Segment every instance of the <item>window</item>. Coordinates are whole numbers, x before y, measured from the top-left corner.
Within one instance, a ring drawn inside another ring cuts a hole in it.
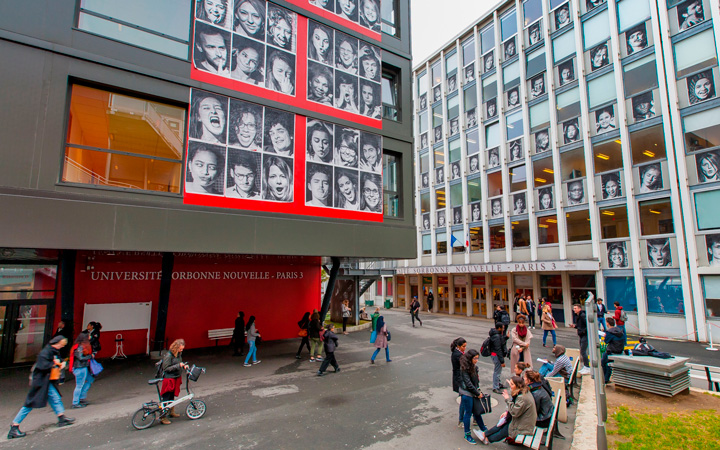
[[[565,58],[576,53],[574,36],[573,32],[567,32],[553,39],[553,49],[554,61],[556,64]]]
[[[541,103],[531,106],[529,110],[530,120],[530,126],[532,132],[540,128],[548,128],[550,120],[549,109],[549,103],[550,102],[546,101]]]
[[[582,210],[580,211],[575,211],[566,213],[567,230],[568,238],[568,242],[591,241],[591,230],[590,219],[588,210]]]
[[[422,249],[423,255],[428,255],[432,253],[432,237],[430,234],[426,234],[422,236]]]
[[[477,92],[474,86],[471,89],[467,89],[463,92],[464,108],[465,111],[469,111],[477,106]]]
[[[637,311],[637,301],[635,283],[635,279],[632,277],[609,277],[605,279],[606,293],[606,298],[615,300],[622,306],[625,311]]]
[[[512,244],[513,248],[529,247],[530,243],[529,220],[520,220],[511,222],[512,236]]]
[[[537,217],[538,235],[538,245],[551,244],[557,244],[559,240],[557,224],[557,219],[555,215],[550,216]]]
[[[191,0],[157,0],[150,2],[142,0],[127,0],[120,2],[111,2],[100,0],[81,0],[78,21],[78,28],[88,32],[168,55],[188,60]]]
[[[575,88],[557,95],[556,100],[558,121],[563,122],[569,119],[580,115],[580,106],[579,87]]]
[[[468,201],[470,203],[476,202],[481,200],[481,183],[480,178],[475,178],[467,181]]]
[[[477,129],[467,133],[466,136],[467,154],[472,155],[478,153],[480,148],[479,137],[479,133]]]
[[[623,168],[622,153],[622,149],[620,141],[617,141],[611,141],[595,144],[593,147],[594,163],[595,167],[594,169],[596,174]]]
[[[674,233],[674,228],[671,204],[670,198],[647,201],[639,203],[639,212],[641,235],[646,236],[665,234],[670,234]]]
[[[549,0],[550,10],[553,10],[565,2],[567,0]]]
[[[533,76],[546,70],[546,64],[545,49],[541,48],[527,55],[526,77],[529,79]]]
[[[458,183],[450,186],[450,196],[451,206],[454,207],[462,206],[463,204],[462,188],[462,184]]]
[[[542,0],[525,0],[523,4],[524,22],[524,26],[526,27],[541,17],[542,13]]]
[[[427,192],[420,195],[421,202],[421,213],[429,213],[431,208],[430,201],[430,194],[431,193]]]
[[[390,70],[388,66],[383,66],[382,81],[382,91],[383,113],[383,118],[395,121],[400,121],[399,106],[400,104],[398,96],[399,90],[398,86],[399,80],[398,72],[395,70]]]
[[[608,11],[606,10],[595,15],[589,19],[583,22],[584,50],[586,51],[594,47],[599,44],[608,40],[610,36],[610,29],[608,21]]]
[[[510,192],[515,192],[527,189],[527,173],[525,165],[515,166],[516,167],[509,168]],[[527,204],[527,200],[525,200],[524,204]]]
[[[429,155],[427,152],[421,155],[420,156],[420,172],[422,173],[426,173],[428,172],[430,168],[429,161]]]
[[[383,0],[380,2],[381,8],[382,32],[389,35],[394,36],[398,36],[397,9],[397,4],[396,0]]]
[[[428,92],[428,85],[427,87],[428,76],[427,72],[422,72],[417,78],[417,91],[418,97]]]
[[[666,158],[664,135],[662,125],[658,125],[630,133],[630,141],[632,152],[632,159],[634,165]]]
[[[467,66],[469,64],[474,62],[476,58],[475,55],[475,41],[473,36],[462,43],[463,61],[463,66]]]
[[[506,116],[506,131],[507,139],[510,140],[517,138],[523,135],[523,121],[522,111],[517,112]],[[490,146],[490,142],[486,145]]]
[[[179,194],[182,175],[186,112],[184,108],[78,85],[73,85],[72,90],[62,181],[67,182],[126,189],[153,191]]]
[[[491,173],[487,174],[488,192],[488,197],[494,197],[503,194],[502,172],[498,171]]]
[[[384,152],[383,157],[383,180],[384,202],[383,212],[385,217],[389,217],[398,218],[402,217],[400,191],[402,185],[401,174],[401,157],[399,154]]]
[[[481,227],[472,227],[469,229],[470,233],[470,251],[478,251],[483,250],[483,235]]]
[[[501,25],[501,33],[503,42],[509,38],[517,33],[517,22],[516,13],[514,10],[508,14],[507,14],[500,19]]]
[[[481,50],[483,55],[495,47],[495,40],[494,27],[495,26],[491,25],[486,28],[480,32],[481,36]]]
[[[677,42],[674,46],[675,59],[676,63],[677,77],[680,78],[705,68],[716,64],[717,59],[715,51],[715,42],[712,29],[709,29],[681,41]]]
[[[432,108],[432,124],[433,128],[434,128],[443,124],[443,109],[442,104],[439,104]]]
[[[648,0],[623,0],[617,3],[618,15],[618,23],[619,31],[621,32],[640,22],[647,20],[650,16],[650,5]]]
[[[715,318],[720,317],[720,276],[703,276],[702,281],[704,293],[706,310],[705,312],[707,317],[713,317]]]
[[[712,109],[684,117],[683,122],[685,134],[686,149],[688,152],[713,147],[720,145],[720,114],[717,109]]]
[[[446,232],[436,233],[436,253],[439,254],[446,254],[447,252],[447,234]]]
[[[490,226],[489,228],[490,250],[496,250],[505,248],[505,232],[504,225]]]
[[[695,194],[695,209],[697,217],[697,226],[700,231],[720,228],[720,211],[717,207],[720,203],[720,190],[711,191],[699,192]]]
[[[465,236],[463,230],[456,230],[452,232],[452,243],[453,253],[465,253]]]
[[[482,85],[483,83],[483,102],[486,102],[491,99],[497,96],[497,91],[496,75],[493,75],[483,80]]]
[[[611,239],[629,237],[629,231],[627,209],[626,204],[621,206],[606,208],[600,208],[600,224],[603,239]]]
[[[437,168],[443,166],[445,163],[445,155],[444,150],[441,146],[441,148],[437,148],[433,150],[434,158],[434,167]]]
[[[518,61],[517,61],[503,68],[503,89],[506,91],[520,84],[520,65]]]
[[[435,190],[436,204],[436,210],[444,209],[446,205],[446,202],[445,189],[443,188]]]
[[[554,178],[553,161],[551,157],[540,159],[533,162],[533,169],[534,185],[537,187],[546,185],[550,185],[554,184]]]
[[[649,313],[664,314],[685,314],[684,308],[682,283],[680,277],[646,277],[645,282]]]
[[[653,54],[623,66],[623,74],[625,97],[627,98],[644,91],[658,87],[657,69],[655,55]]]
[[[421,134],[427,131],[428,129],[428,115],[427,111],[426,111],[419,114],[419,131]]]
[[[584,156],[584,148],[578,148],[573,150],[567,151],[560,154],[561,167],[562,173],[562,181],[565,181],[584,177],[586,174],[586,170]]]
[[[500,126],[498,122],[493,124],[486,127],[486,141],[485,139],[486,148],[491,148],[499,146],[500,142]]]
[[[448,147],[449,159],[450,163],[456,162],[460,160],[461,156],[461,139],[456,139],[449,142]]]
[[[432,83],[433,87],[434,86],[442,82],[442,69],[440,64],[440,60],[431,65]]]
[[[610,72],[602,76],[594,79],[588,82],[588,86],[589,108],[592,109],[617,98],[615,82],[615,77],[613,72]]]
[[[453,51],[453,53],[447,56],[446,56],[445,60],[446,68],[446,76],[448,77],[450,76],[457,71],[458,63],[457,53]]]
[[[459,96],[457,95],[447,100],[448,120],[454,119],[459,116]]]

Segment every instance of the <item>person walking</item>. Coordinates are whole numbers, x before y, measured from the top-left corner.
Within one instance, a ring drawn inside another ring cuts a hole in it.
[[[615,309],[614,312],[614,316],[613,316],[617,326],[622,329],[625,337],[627,340],[627,335],[626,330],[625,323],[627,319],[627,313],[623,309],[619,302],[615,301],[614,304]]]
[[[38,354],[37,358],[32,370],[30,389],[23,406],[13,420],[7,439],[22,438],[27,434],[19,430],[19,426],[32,409],[45,407],[49,402],[58,419],[57,426],[62,427],[74,423],[76,419],[65,416],[62,399],[58,389],[58,383],[60,376],[60,371],[65,367],[65,363],[60,360],[60,350],[67,345],[68,340],[63,336],[55,336],[50,341]]]
[[[588,356],[588,342],[586,313],[582,308],[580,304],[575,304],[573,307],[573,322],[572,327],[576,328],[579,339],[581,357],[584,367],[578,372],[582,375],[589,375],[591,372]]]
[[[518,299],[518,315],[516,318],[516,323],[519,323],[519,316],[523,314],[526,318],[526,322],[527,324],[528,309],[527,304],[525,299],[521,294]]]
[[[543,331],[543,347],[546,347],[546,340],[549,332],[552,336],[553,347],[557,342],[556,332],[557,326],[552,313],[552,308],[550,303],[546,303],[543,308],[541,319],[541,324]]]
[[[300,330],[299,335],[301,338],[301,342],[295,357],[297,359],[301,359],[300,355],[302,350],[304,346],[306,346],[312,358],[313,355],[311,349],[309,340],[308,335],[308,328],[310,320],[310,312],[306,312],[298,323]]]
[[[349,300],[345,299],[342,303],[342,314],[343,328],[343,332],[344,336],[349,334],[346,330],[348,321],[351,315],[351,309],[349,306]]]
[[[415,320],[417,320],[420,324],[420,326],[422,326],[422,322],[419,317],[419,313],[420,309],[421,306],[419,301],[418,300],[417,296],[414,296],[413,299],[412,303],[410,305],[410,310],[412,321],[413,327],[415,327]]]
[[[606,350],[601,359],[601,366],[603,370],[604,378],[604,383],[607,384],[610,382],[610,378],[612,374],[612,368],[608,366],[612,355],[622,354],[626,343],[626,339],[621,328],[616,325],[614,318],[607,318],[607,322],[610,327],[607,331],[604,339],[606,344]]]
[[[90,361],[93,357],[93,353],[88,336],[84,333],[80,333],[77,338],[72,348],[72,356],[71,369],[76,381],[76,386],[73,393],[72,408],[82,408],[86,407],[88,403],[86,399],[88,391],[92,384],[94,379],[89,367]]]
[[[502,368],[505,367],[506,347],[507,336],[503,334],[505,326],[502,322],[496,322],[495,327],[489,331],[489,336],[490,340],[489,345],[490,355],[494,365],[493,378],[493,392],[500,394],[501,393],[500,389],[504,388],[500,381],[502,373]]]
[[[251,356],[253,360],[252,364],[259,364],[261,361],[257,359],[257,354],[256,339],[261,336],[255,325],[255,316],[250,316],[247,323],[246,327],[247,335],[247,340],[249,344],[249,349],[244,364],[245,367],[249,367],[252,365],[249,363]]]
[[[526,308],[528,312],[528,320],[530,328],[535,329],[535,312],[536,306],[534,301],[530,295],[526,296]]]
[[[326,330],[324,334],[324,349],[326,355],[317,373],[318,376],[323,376],[329,365],[332,365],[336,373],[340,371],[340,368],[335,357],[334,352],[339,345],[337,336],[335,333],[335,325],[331,323],[326,326]]]
[[[170,346],[169,350],[165,354],[162,360],[161,367],[163,374],[163,379],[160,392],[162,402],[172,402],[180,393],[180,387],[182,383],[182,376],[183,370],[187,370],[188,366],[182,362],[182,352],[185,347],[185,341],[182,339],[176,339]],[[170,410],[168,415],[161,417],[161,424],[166,425],[171,423],[169,418],[181,417],[175,411],[173,406]]]
[[[503,391],[503,396],[507,405],[508,409],[501,417],[497,425],[485,432],[485,439],[480,439],[484,444],[488,444],[492,442],[499,442],[505,440],[509,443],[514,444],[515,438],[519,435],[533,435],[537,418],[537,412],[532,394],[528,392],[527,387],[522,377],[514,376],[507,380],[512,392]]]
[[[461,380],[459,388],[459,392],[461,396],[461,404],[464,410],[463,418],[464,438],[467,442],[474,445],[476,442],[472,436],[470,424],[472,416],[481,430],[474,430],[480,440],[484,440],[485,436],[483,433],[487,428],[484,424],[481,414],[475,414],[474,399],[483,397],[484,395],[479,389],[479,369],[477,366],[479,355],[478,350],[470,349],[460,358],[460,370]]]
[[[375,331],[378,318],[380,317],[380,311],[379,307],[376,307],[375,311],[371,316],[372,323],[372,327],[371,331]]]
[[[319,313],[314,311],[310,318],[310,321],[308,327],[308,335],[310,343],[310,361],[322,361],[322,354],[324,353],[323,346],[320,336],[320,332],[322,328],[319,318]]]
[[[517,318],[518,324],[511,332],[512,347],[510,352],[511,368],[515,367],[518,361],[522,361],[528,363],[532,369],[532,357],[530,351],[530,343],[532,339],[532,334],[526,325],[526,316],[521,315]]]
[[[244,354],[245,338],[245,324],[244,313],[243,311],[239,311],[235,321],[232,338],[233,350],[233,356],[241,356]]]
[[[598,298],[596,301],[597,309],[598,327],[602,326],[602,331],[607,331],[607,327],[606,320],[605,316],[607,315],[607,309],[604,304],[602,298]]]
[[[87,329],[82,332],[87,334],[89,339],[93,354],[97,354],[101,350],[100,337],[100,330],[102,329],[102,325],[98,322],[89,322]]]
[[[384,320],[384,316],[380,316],[378,319],[376,328],[377,332],[377,336],[375,341],[375,345],[376,349],[371,358],[371,364],[375,364],[375,359],[381,349],[385,348],[386,362],[391,362],[389,354],[389,349],[388,338],[390,334]]]
[[[434,296],[432,290],[430,290],[428,295],[427,298],[427,302],[428,312],[432,312],[433,310],[434,300]]]
[[[62,336],[66,338],[70,342],[71,340],[72,330],[66,327],[65,321],[60,321],[56,330],[52,337]],[[61,359],[65,359],[68,358],[70,349],[67,345],[60,350]]]
[[[460,396],[459,391],[461,383],[460,363],[460,359],[465,352],[467,345],[466,339],[458,336],[451,344],[451,355],[452,377],[452,387],[454,392]],[[464,407],[463,403],[461,400],[459,408],[458,428],[463,427]]]

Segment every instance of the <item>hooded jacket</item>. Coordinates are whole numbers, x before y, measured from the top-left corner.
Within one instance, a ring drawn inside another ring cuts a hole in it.
[[[494,328],[489,331],[490,342],[489,345],[490,352],[496,354],[501,364],[505,363],[504,358],[506,356],[505,349],[505,341],[508,339],[502,335],[497,329]]]
[[[584,310],[579,311],[581,312],[574,314],[574,321],[577,331],[578,337],[583,337],[587,335],[587,323],[586,314]]]
[[[552,416],[553,408],[553,403],[547,391],[543,386],[542,382],[529,384],[529,389],[534,399],[537,413],[537,421],[542,421],[548,419]]]
[[[461,384],[460,365],[460,359],[463,354],[461,351],[456,348],[452,352],[451,356],[452,372],[452,386],[454,392],[458,392]]]
[[[625,322],[621,319],[623,308],[622,306],[617,306],[614,312],[614,318],[618,326],[624,326]]]
[[[607,352],[611,354],[622,354],[625,346],[625,341],[624,334],[621,328],[616,326],[610,328],[606,333],[605,338],[605,342],[607,346]]]

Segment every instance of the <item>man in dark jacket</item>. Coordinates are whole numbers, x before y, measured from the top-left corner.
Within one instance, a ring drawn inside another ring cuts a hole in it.
[[[45,407],[49,402],[58,419],[58,426],[60,427],[72,424],[76,419],[64,416],[64,409],[60,393],[57,387],[58,380],[51,380],[51,372],[53,368],[64,368],[65,363],[60,361],[60,349],[67,345],[67,339],[62,336],[56,336],[41,350],[33,367],[31,387],[24,404],[14,419],[7,439],[26,437],[26,433],[20,431],[19,426],[32,409]]]
[[[326,330],[323,337],[326,356],[319,369],[317,375],[322,376],[330,364],[334,367],[336,373],[340,371],[340,369],[334,354],[335,350],[339,345],[337,336],[334,332],[335,328],[332,323],[326,326]]]
[[[606,332],[605,338],[606,348],[606,352],[602,355],[601,364],[604,375],[604,380],[605,384],[609,383],[612,372],[612,370],[609,366],[610,356],[617,354],[622,354],[624,350],[626,339],[622,329],[616,326],[614,318],[607,318],[607,323],[610,328]]]
[[[596,301],[597,308],[598,326],[602,326],[602,331],[607,331],[608,328],[606,322],[605,317],[607,314],[607,309],[605,306],[602,298],[598,298]]]
[[[502,373],[502,369],[505,365],[504,357],[506,356],[506,342],[508,338],[502,334],[505,325],[499,322],[495,324],[495,328],[489,331],[490,340],[489,344],[489,348],[494,366],[493,379],[493,392],[498,393],[503,392],[499,389],[506,388],[500,382]]]
[[[582,375],[589,375],[591,372],[588,354],[588,348],[587,321],[585,312],[580,304],[575,304],[573,307],[573,327],[576,328],[579,339],[580,351],[584,367],[578,372]]]
[[[65,321],[60,321],[57,328],[56,332],[52,336],[53,338],[59,336],[65,337],[70,343],[72,339],[72,330],[66,327]],[[69,345],[67,345],[60,350],[61,359],[66,359],[69,355]]]
[[[433,312],[434,296],[431,290],[430,290],[428,295],[427,298],[427,302],[428,312]]]
[[[233,356],[241,356],[244,354],[245,336],[245,326],[244,313],[243,311],[239,311],[235,321],[232,338],[233,350],[234,348]]]
[[[410,311],[412,320],[412,324],[414,328],[415,326],[415,320],[417,320],[420,324],[420,326],[422,326],[422,322],[419,318],[419,313],[421,305],[416,295],[415,297],[414,295],[412,303],[410,305]]]

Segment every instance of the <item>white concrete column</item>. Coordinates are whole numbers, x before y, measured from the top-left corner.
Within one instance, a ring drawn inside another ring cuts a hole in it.
[[[452,274],[448,274],[448,299],[449,303],[448,308],[448,314],[453,315],[455,314],[455,306],[454,279]]]
[[[486,296],[485,300],[486,306],[486,317],[490,319],[493,317],[494,305],[493,306],[492,283],[492,276],[488,272],[483,275],[485,276]]]
[[[573,323],[572,314],[572,302],[570,289],[569,272],[563,271],[561,274],[562,286],[563,308],[564,315],[566,327]]]

